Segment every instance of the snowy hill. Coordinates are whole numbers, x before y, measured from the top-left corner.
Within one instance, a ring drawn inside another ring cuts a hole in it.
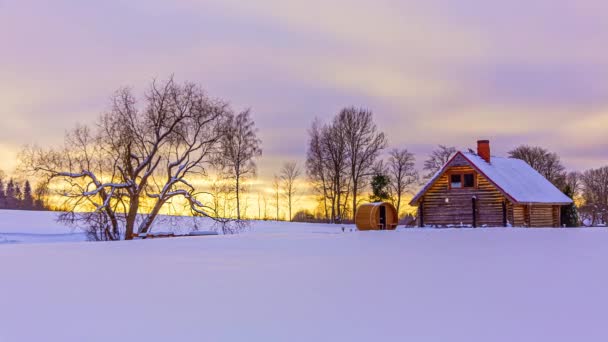
[[[0,341],[381,341],[605,341],[608,337],[604,316],[608,303],[605,289],[608,231],[604,229],[414,229],[395,231],[342,233],[340,227],[281,223],[255,223],[251,233],[232,236],[194,237],[106,243],[0,244]],[[39,234],[45,234],[44,214],[11,213],[13,222],[7,225],[5,212],[0,227],[2,234],[17,228]],[[48,222],[49,229],[58,234],[66,232]]]

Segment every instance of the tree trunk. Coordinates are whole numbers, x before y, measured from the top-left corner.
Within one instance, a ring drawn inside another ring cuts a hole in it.
[[[339,179],[336,183],[337,204],[337,208],[336,219],[337,217],[336,223],[341,223],[342,218],[341,217],[341,194],[340,183]]]
[[[160,212],[160,211],[162,207],[165,203],[165,201],[157,201],[157,202],[145,221],[141,224],[138,230],[138,233],[148,233],[152,224]]]
[[[323,200],[324,210],[325,220],[327,221],[329,220],[329,216],[327,200],[327,189],[324,181],[323,184]]]
[[[279,221],[279,196],[277,192],[276,199],[276,220]]]
[[[398,194],[397,197],[397,206],[396,204],[397,216],[401,215],[400,214],[400,208],[401,198],[401,194]],[[399,217],[398,218],[399,220]]]
[[[358,181],[354,179],[353,180],[353,204],[352,208],[353,212],[353,222],[356,218],[357,204],[357,197],[358,185]]]
[[[137,217],[139,204],[139,200],[138,196],[134,196],[130,200],[128,213],[126,219],[125,236],[125,240],[132,240],[135,226],[135,222]]]
[[[236,181],[236,197],[237,215],[237,219],[239,220],[241,219],[240,210],[240,178],[237,174]]]
[[[291,195],[290,193],[288,200],[288,204],[289,218],[288,220],[291,222],[292,220],[292,200]]]

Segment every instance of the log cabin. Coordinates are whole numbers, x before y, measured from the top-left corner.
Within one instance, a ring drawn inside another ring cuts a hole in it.
[[[489,140],[479,140],[477,146],[477,153],[458,151],[425,185],[413,198],[409,205],[418,207],[417,224],[421,227],[502,227],[512,226],[521,227],[560,227],[560,206],[571,204],[572,200],[565,195],[544,177],[525,162],[519,159],[491,156]]]

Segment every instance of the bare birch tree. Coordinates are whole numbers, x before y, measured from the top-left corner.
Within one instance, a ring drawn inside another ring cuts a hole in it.
[[[272,186],[273,190],[273,195],[275,204],[276,212],[276,220],[279,221],[280,219],[280,189],[281,185],[279,176],[275,175],[273,178]]]
[[[268,218],[268,210],[267,212],[268,206],[268,200],[267,195],[268,194],[264,193],[262,198],[263,202],[263,220],[267,220]]]
[[[230,109],[226,102],[209,98],[199,86],[191,83],[179,85],[171,78],[164,82],[153,82],[141,101],[143,107],[138,107],[138,102],[130,89],[126,88],[119,90],[112,99],[111,109],[101,117],[97,125],[92,127],[81,126],[67,134],[65,147],[57,149],[32,148],[24,150],[22,161],[30,170],[54,183],[53,189],[59,189],[69,211],[61,218],[72,223],[82,223],[88,227],[92,238],[106,240],[131,239],[134,233],[147,233],[163,208],[182,200],[193,214],[211,217],[215,216],[211,208],[199,200],[202,193],[192,185],[192,179],[205,176],[219,145]],[[84,209],[93,209],[87,213],[80,213]],[[138,215],[146,206],[145,215]]]
[[[418,172],[415,167],[415,155],[406,149],[394,149],[389,152],[388,166],[388,172],[390,180],[389,189],[392,198],[394,198],[396,208],[398,213],[400,213],[401,203],[403,197],[410,189],[412,185],[417,184],[419,179]]]
[[[280,175],[281,186],[287,205],[289,220],[290,222],[293,218],[292,213],[292,209],[298,193],[297,180],[301,173],[301,172],[296,162],[288,162],[283,165]]]
[[[235,116],[231,115],[229,116],[226,124],[225,131],[220,141],[220,149],[218,159],[221,171],[226,174],[227,178],[232,180],[236,198],[236,209],[237,219],[241,220],[241,193],[243,189],[242,185],[247,176],[255,176],[257,168],[255,162],[255,158],[261,156],[262,152],[260,139],[258,139],[255,124],[250,115],[250,111],[248,110]]]

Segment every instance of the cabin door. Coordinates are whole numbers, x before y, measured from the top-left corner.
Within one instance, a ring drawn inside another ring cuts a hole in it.
[[[379,219],[380,229],[382,230],[386,229],[386,208],[383,204],[381,207],[380,205],[380,210],[379,215],[380,215]]]

